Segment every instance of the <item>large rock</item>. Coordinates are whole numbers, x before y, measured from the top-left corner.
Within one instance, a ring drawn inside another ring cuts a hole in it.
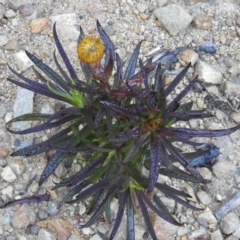
[[[178,34],[181,30],[185,29],[191,22],[193,18],[192,16],[181,7],[177,5],[173,4],[169,5],[168,6],[159,8],[154,11],[155,16],[157,17],[163,26],[167,29],[170,34],[174,36]]]
[[[14,118],[20,116],[24,114],[31,113],[33,112],[33,101],[34,93],[26,89],[25,89],[18,87],[17,97],[16,98],[13,109],[14,111]],[[31,127],[31,123],[28,121],[21,121],[13,123],[13,128],[16,128],[22,130]]]
[[[27,226],[35,224],[36,218],[36,214],[31,207],[27,204],[22,204],[17,210],[14,214],[12,221],[12,224],[15,229],[17,229],[26,228]]]
[[[240,85],[234,83],[229,81],[228,81],[224,84],[223,88],[224,92],[225,93],[229,95],[236,95],[240,93]]]
[[[199,79],[205,82],[206,83],[217,84],[221,84],[222,82],[222,73],[208,64],[209,63],[202,62],[204,61],[199,60],[196,65],[195,68],[195,74],[198,75]]]
[[[11,9],[16,10],[17,10],[19,6],[26,4],[36,4],[40,1],[38,0],[9,0],[8,3],[8,5]]]
[[[239,227],[239,219],[237,215],[234,213],[232,212],[230,213],[224,217],[225,218],[221,221],[220,225],[220,229],[221,229],[223,233],[228,234],[230,234],[237,230]]]

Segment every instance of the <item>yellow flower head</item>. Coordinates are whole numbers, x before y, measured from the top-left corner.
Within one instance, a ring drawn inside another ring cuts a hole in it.
[[[103,57],[105,49],[105,47],[101,39],[90,36],[86,36],[80,43],[79,45],[78,43],[77,50],[78,56],[80,60],[86,63],[94,63],[101,59]]]

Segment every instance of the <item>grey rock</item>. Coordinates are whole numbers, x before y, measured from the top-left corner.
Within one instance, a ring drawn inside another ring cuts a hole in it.
[[[142,13],[146,11],[148,8],[148,6],[147,5],[142,3],[138,3],[137,6],[136,5],[138,11]]]
[[[199,237],[201,237],[207,234],[207,230],[205,228],[202,228],[198,229],[192,232],[189,236],[189,240],[191,240],[195,239]]]
[[[20,159],[15,159],[8,161],[8,164],[17,176],[19,176],[23,174],[25,172],[26,168],[22,160]]]
[[[200,215],[199,213],[198,220],[199,221],[206,221],[209,229],[213,229],[215,228],[217,224],[217,220],[210,209],[207,207]]]
[[[211,233],[211,240],[223,240],[222,234],[221,234],[220,230],[216,229],[218,230],[215,230],[215,231]]]
[[[238,123],[240,123],[240,112],[232,112],[231,115],[232,120],[233,119]]]
[[[236,95],[240,93],[240,85],[234,83],[229,81],[227,81],[223,86],[223,90],[225,94],[232,95]]]
[[[97,234],[96,234],[89,239],[90,240],[102,240],[102,238]]]
[[[235,78],[239,73],[240,75],[240,67],[238,66],[234,66],[228,69],[228,73],[232,74],[231,75],[231,78]]]
[[[95,232],[89,227],[85,227],[83,228],[82,229],[82,233],[85,235],[93,234]]]
[[[14,191],[12,186],[8,186],[8,187],[2,189],[1,192],[3,195],[8,195],[9,198],[12,199],[14,195],[13,196]]]
[[[51,105],[47,103],[43,105],[41,111],[42,114],[53,114],[54,113],[54,109],[50,106]]]
[[[20,49],[20,45],[18,41],[19,40],[13,39],[11,39],[11,40],[7,42],[7,44],[2,48],[9,51],[19,51]]]
[[[240,239],[240,228],[238,228],[233,234],[233,236],[238,237],[236,238]]]
[[[61,162],[55,170],[55,175],[60,178],[66,175],[67,173],[67,169],[65,167],[63,161],[62,164]]]
[[[100,222],[97,227],[97,229],[100,233],[105,234],[110,230],[110,227],[108,223],[106,222]]]
[[[229,68],[235,66],[236,66],[237,63],[231,58],[229,57],[225,57],[223,61],[225,65]]]
[[[49,201],[47,211],[49,215],[53,215],[52,216],[57,214],[59,210],[57,207],[57,204],[54,202]]]
[[[14,111],[14,117],[16,117],[20,116],[24,114],[31,113],[33,112],[33,101],[34,93],[28,90],[18,87],[17,97],[16,98],[13,109]],[[20,122],[13,123],[13,127],[22,130],[31,127],[31,123],[27,121],[23,122],[20,121]]]
[[[8,43],[9,40],[7,36],[3,34],[0,34],[0,47],[3,46]]]
[[[232,213],[227,214],[221,222],[220,224],[220,228],[222,232],[226,234],[230,234],[237,230],[239,227],[239,218],[235,213],[231,212]]]
[[[30,139],[27,139],[21,142],[17,149],[21,149],[22,148],[27,147],[33,144],[33,138],[28,138]]]
[[[114,35],[114,30],[112,26],[108,25],[107,24],[104,28],[105,32],[110,36]]]
[[[30,234],[35,235],[37,235],[40,229],[40,227],[36,225],[32,225],[31,227],[30,225],[29,231],[30,229]]]
[[[192,16],[181,7],[177,5],[173,4],[172,4],[165,7],[159,8],[154,11],[155,16],[156,16],[163,25],[168,31],[171,35],[175,36],[176,35],[182,30],[186,28],[191,22],[193,18]]]
[[[3,16],[3,11],[4,10],[0,9],[0,21],[2,19],[4,15]]]
[[[44,228],[41,228],[38,233],[38,240],[57,240],[57,239],[54,235],[53,233],[48,230]]]
[[[168,1],[169,0],[157,0],[157,3],[159,7],[163,7],[167,5]]]
[[[12,221],[12,226],[16,229],[26,228],[29,225],[35,224],[36,220],[36,213],[35,213],[30,205],[24,203],[18,208],[14,214]]]
[[[34,12],[34,8],[32,4],[26,4],[19,6],[19,7],[18,9],[21,14],[25,16],[29,16]]]
[[[9,0],[8,3],[8,5],[11,9],[16,10],[22,5],[27,4],[31,4],[35,3],[35,4],[39,2],[39,0]]]
[[[76,41],[78,37],[79,33],[75,26],[78,24],[77,21],[77,14],[75,13],[70,13],[66,14],[63,14],[52,16],[49,17],[52,23],[57,22],[57,32],[60,37],[64,40],[68,40],[66,41],[72,40]]]
[[[213,168],[213,172],[216,177],[220,179],[226,179],[231,177],[235,174],[236,168],[234,164],[232,162],[228,161],[219,161],[215,164],[214,164]]]
[[[183,41],[184,45],[189,45],[193,40],[192,36],[188,34],[185,34],[184,39],[183,37]]]
[[[5,159],[0,159],[0,166],[3,166],[1,167],[6,166],[6,162],[7,163]]]
[[[37,214],[40,220],[41,219],[42,220],[43,219],[47,219],[48,217],[48,213],[44,210],[40,209]]]
[[[233,25],[233,21],[231,17],[227,17],[226,21],[226,25],[230,27]]]
[[[221,84],[222,82],[222,73],[208,64],[209,63],[202,62],[204,61],[199,60],[196,65],[195,68],[195,75],[198,75],[200,80],[204,81],[206,83],[217,84]]]
[[[17,177],[16,176],[14,172],[13,171],[10,166],[7,166],[2,169],[1,176],[5,181],[10,183],[15,181]]]
[[[8,18],[14,18],[16,16],[16,12],[11,9],[10,9],[6,11],[4,15]]]
[[[22,72],[28,69],[29,68],[34,65],[32,61],[28,58],[25,52],[25,51],[22,50],[14,54],[14,59],[18,67]]]
[[[8,0],[0,0],[0,4],[5,5],[6,5],[7,1]]]
[[[216,216],[218,220],[222,220],[226,214],[227,214],[240,205],[240,192],[236,194],[235,193],[234,197],[223,205],[216,211],[215,216]]]
[[[79,205],[79,213],[82,217],[83,216],[87,209],[84,203],[81,202]]]
[[[239,28],[240,26],[240,17],[237,17],[235,20],[236,23]]]
[[[212,200],[209,194],[208,194],[204,191],[201,190],[197,192],[197,196],[201,203],[205,204],[203,205],[208,205],[210,204]]]

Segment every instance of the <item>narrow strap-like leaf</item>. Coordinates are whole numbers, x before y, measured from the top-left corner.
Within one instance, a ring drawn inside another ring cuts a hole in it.
[[[164,141],[164,146],[168,149],[171,154],[173,154],[180,163],[181,164],[191,173],[201,181],[203,182],[207,182],[206,181],[200,174],[197,170],[189,166],[189,164],[187,160],[183,155],[183,154],[178,151],[170,142],[170,141],[163,136],[161,136],[163,143]]]
[[[159,171],[159,174],[170,177],[171,178],[181,179],[181,180],[193,182],[198,183],[202,182],[194,176],[185,172],[182,170],[174,166],[173,167],[173,171],[170,171],[165,168],[161,168]]]
[[[83,227],[89,227],[97,221],[101,215],[104,209],[104,206],[106,202],[109,198],[110,196],[115,194],[116,188],[117,187],[115,183],[114,185],[110,187],[105,196],[105,197],[101,203],[95,211],[94,213],[88,221],[87,223],[82,226]]]
[[[53,28],[53,34],[56,46],[62,58],[69,73],[71,77],[75,82],[78,81],[80,82],[76,73],[67,55],[62,46],[62,45],[59,40],[56,30],[56,23],[54,23]]]
[[[97,193],[103,189],[109,188],[108,187],[111,183],[112,185],[112,178],[106,178],[102,180],[101,180],[97,183],[95,183],[91,186],[86,189],[85,189],[75,197],[77,198],[73,200],[68,202],[69,203],[71,204],[77,202],[81,200],[83,200],[96,193]]]
[[[28,156],[35,155],[44,151],[51,149],[51,146],[55,143],[65,138],[72,130],[71,131],[72,126],[78,125],[82,122],[80,121],[78,121],[71,126],[65,129],[54,135],[45,141],[41,142],[42,143],[32,145],[18,150],[12,153],[11,156]]]
[[[127,215],[127,240],[135,240],[135,232],[134,225],[135,227],[134,218],[134,208],[133,203],[131,197],[130,193],[129,195],[128,193],[127,200],[127,207],[126,211]]]
[[[100,103],[111,110],[121,115],[126,116],[130,118],[134,118],[138,119],[139,117],[137,116],[141,114],[139,113],[134,109],[127,108],[120,105],[117,105],[117,104],[106,101],[101,100]]]
[[[44,63],[38,58],[34,55],[27,51],[25,51],[27,56],[28,56],[33,63],[51,79],[65,90],[68,92],[69,91],[69,87],[65,81],[62,78],[59,74],[52,70],[49,66]]]
[[[125,72],[124,78],[126,81],[130,80],[133,75],[134,75],[135,71],[138,58],[139,54],[140,48],[142,41],[140,41],[135,48],[134,51],[131,56],[130,60],[129,60],[127,68]]]
[[[101,38],[105,46],[105,55],[106,53],[105,60],[105,67],[107,66],[110,59],[111,58],[114,62],[115,58],[115,49],[114,45],[109,37],[104,30],[100,24],[98,20],[97,21],[97,28]]]
[[[186,94],[190,91],[194,84],[198,82],[198,80],[197,75],[195,78],[191,80],[187,86],[174,98],[171,103],[167,105],[166,110],[171,113],[171,112],[175,111],[178,106],[181,99],[186,96]]]
[[[106,191],[104,190],[106,189],[103,189],[101,190],[96,194],[94,196],[92,200],[91,199],[91,203],[86,213],[89,215],[92,214],[93,211],[98,207],[100,202],[103,198]]]
[[[81,181],[87,177],[91,173],[95,170],[97,166],[98,166],[104,162],[108,154],[104,153],[102,155],[84,167],[79,173],[74,176],[74,178],[69,181],[67,185],[69,187],[73,186],[77,183]]]
[[[73,82],[71,80],[70,78],[67,74],[63,69],[59,63],[56,56],[56,51],[54,51],[53,56],[54,61],[57,67],[57,68],[61,74],[62,76],[66,81],[69,85]]]
[[[55,94],[49,91],[49,89],[44,85],[41,86],[31,85],[17,81],[11,78],[7,78],[7,80],[15,84],[16,85],[29,90],[33,92],[35,92],[48,97],[59,100],[65,102],[72,103],[66,99]]]
[[[119,194],[119,203],[118,210],[115,222],[109,239],[112,240],[116,234],[122,220],[124,212],[125,207],[128,194],[128,191],[124,191],[124,192]]]
[[[191,196],[187,193],[175,188],[169,186],[165,184],[157,183],[156,184],[156,188],[163,192],[164,194],[169,195],[167,194],[172,194],[184,197],[191,198]]]
[[[76,186],[74,187],[73,188],[68,194],[63,197],[57,207],[58,208],[60,208],[63,204],[67,202],[67,203],[71,201],[74,196],[75,195],[90,184],[89,180],[85,180],[87,181],[82,182]],[[57,189],[55,188],[51,190]]]
[[[175,133],[179,134],[183,137],[219,137],[223,136],[228,135],[240,129],[240,125],[237,125],[237,126],[230,128],[226,129],[212,130],[198,130],[194,129],[180,128],[171,128],[171,130]]]
[[[136,190],[136,194],[140,208],[141,208],[142,214],[145,221],[146,226],[147,230],[150,234],[153,240],[157,240],[157,237],[150,217],[146,206],[143,200],[142,195],[140,191]]]
[[[144,67],[142,62],[140,58],[139,63],[141,71],[144,84],[145,88],[146,98],[146,100],[148,107],[150,110],[154,108],[154,102],[152,101],[151,90],[149,85],[147,73],[145,67]]]
[[[128,152],[123,161],[124,164],[127,164],[131,159],[137,152],[142,146],[143,148],[143,146],[149,137],[149,136],[148,132],[147,134],[145,134],[139,137],[139,138],[134,144],[130,150]]]
[[[191,65],[191,61],[190,63],[188,63],[186,67],[178,74],[166,89],[165,92],[166,96],[167,96],[173,91],[183,78],[185,76]]]
[[[117,74],[116,72],[117,80],[117,87],[120,87],[121,84],[123,79],[123,65],[122,60],[119,55],[120,54],[116,53],[116,57],[117,69]]]
[[[138,138],[141,134],[141,132],[139,128],[134,128],[127,131],[121,132],[116,136],[118,137],[109,139],[110,141],[118,143],[123,142],[129,141],[129,140]]]
[[[147,205],[151,208],[153,212],[154,212],[162,218],[167,221],[175,225],[180,226],[182,225],[174,219],[170,214],[166,214],[166,211],[163,211],[155,206],[147,197],[143,192],[139,192],[139,194]]]
[[[48,194],[42,194],[44,195],[39,195],[27,197],[24,197],[24,198],[11,201],[0,206],[0,209],[13,206],[18,204],[27,203],[38,202],[45,201],[49,201],[50,197]]]
[[[74,107],[71,107],[67,108],[60,110],[57,112],[53,114],[48,118],[47,123],[53,122],[52,121],[64,116],[71,115],[77,116],[81,115],[81,109]]]
[[[64,154],[60,152],[56,152],[50,159],[47,164],[41,175],[39,182],[39,185],[43,185],[42,184],[55,170],[60,163],[67,157],[71,156],[75,156],[77,154],[71,155],[68,153],[69,154]]]
[[[48,123],[46,122],[37,126],[29,128],[24,130],[18,131],[12,130],[7,127],[6,127],[9,132],[16,134],[27,134],[35,132],[37,132],[53,128],[60,126],[63,124],[72,120],[76,117],[74,116],[66,116],[59,120],[52,123]]]
[[[50,114],[33,113],[28,113],[30,114],[25,114],[18,117],[12,119],[5,124],[9,124],[14,122],[23,121],[42,121],[47,119],[52,115]]]
[[[148,192],[154,191],[153,190],[158,178],[160,166],[161,164],[161,148],[160,144],[161,144],[160,140],[156,134],[152,133],[150,136],[150,144],[151,162],[149,174],[149,179]]]

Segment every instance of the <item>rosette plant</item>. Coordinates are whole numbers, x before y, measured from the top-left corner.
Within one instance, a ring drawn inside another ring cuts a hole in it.
[[[54,189],[69,188],[69,192],[58,205],[76,203],[87,199],[89,203],[87,213],[91,216],[82,227],[88,227],[95,223],[105,211],[106,220],[111,221],[110,204],[113,198],[118,198],[119,207],[114,225],[108,239],[113,239],[119,227],[125,211],[127,222],[127,239],[131,240],[135,239],[134,224],[134,213],[141,213],[145,221],[147,230],[153,239],[157,239],[151,216],[151,211],[174,225],[181,225],[165,206],[155,192],[160,191],[168,197],[185,206],[194,210],[201,210],[184,200],[189,195],[183,191],[157,182],[159,175],[165,175],[172,178],[201,183],[206,183],[195,167],[198,165],[189,160],[211,155],[213,150],[217,153],[219,149],[212,145],[186,154],[176,147],[175,143],[180,142],[194,146],[204,145],[194,141],[194,137],[218,137],[230,134],[239,129],[239,126],[221,130],[199,130],[176,127],[175,123],[196,118],[201,119],[213,116],[203,110],[192,110],[192,102],[181,104],[181,101],[198,81],[196,76],[188,84],[172,101],[168,102],[167,98],[186,74],[190,67],[189,63],[173,80],[169,86],[165,87],[164,64],[167,60],[174,61],[181,48],[174,51],[166,51],[160,58],[153,62],[151,58],[144,62],[138,59],[141,43],[136,46],[129,61],[125,64],[115,50],[115,46],[97,21],[99,37],[85,36],[81,27],[77,50],[85,80],[81,80],[74,69],[58,37],[55,23],[53,29],[53,34],[57,49],[65,66],[66,71],[57,58],[56,53],[53,55],[58,71],[52,69],[34,55],[26,51],[27,55],[41,72],[35,68],[36,79],[32,80],[19,73],[9,67],[13,74],[18,77],[20,81],[12,77],[7,78],[10,82],[39,94],[67,103],[66,108],[60,110],[53,114],[43,114],[37,113],[27,114],[16,118],[7,123],[7,130],[14,134],[27,134],[56,128],[56,133],[43,142],[34,144],[13,152],[11,156],[31,156],[50,150],[54,151],[40,177],[39,186],[52,174],[60,163],[67,159],[70,164],[81,153],[81,158],[86,157],[78,164],[83,164],[81,170],[56,184]],[[10,124],[19,121],[43,121],[38,125],[25,130],[18,131],[11,128]],[[25,198],[8,203],[1,207],[10,206],[17,203],[48,200],[46,195]],[[143,168],[148,169],[148,176],[143,174]],[[151,83],[149,75],[156,75]]]

